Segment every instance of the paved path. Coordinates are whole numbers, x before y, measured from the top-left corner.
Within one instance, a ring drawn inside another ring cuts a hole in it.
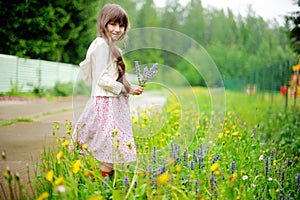
[[[0,170],[1,172],[0,183],[4,184],[3,173],[8,166],[14,175],[17,171],[25,184],[29,180],[26,171],[27,166],[29,167],[31,176],[33,176],[33,167],[38,158],[39,153],[46,147],[47,148],[55,144],[55,139],[52,135],[53,123],[58,121],[63,129],[65,120],[74,122],[86,102],[87,97],[77,97],[75,98],[60,98],[50,101],[45,100],[19,101],[0,101],[0,123],[11,121],[18,118],[28,118],[34,120],[31,122],[18,122],[8,126],[0,126],[0,152],[6,151],[6,163],[1,158],[0,165]],[[166,98],[161,93],[151,92],[144,92],[144,94],[140,96],[131,96],[130,98],[131,110],[141,109],[149,105],[160,106],[165,102]],[[0,199],[3,199],[2,191],[0,189]]]

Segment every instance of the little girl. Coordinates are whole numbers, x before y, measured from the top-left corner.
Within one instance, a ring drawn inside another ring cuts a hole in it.
[[[132,85],[126,80],[125,71],[125,65],[123,61],[120,49],[116,47],[115,42],[124,38],[128,32],[129,26],[129,22],[127,14],[123,8],[116,4],[106,4],[102,9],[98,18],[97,25],[99,36],[91,44],[88,49],[85,60],[80,63],[80,67],[84,74],[85,80],[92,85],[91,95],[84,109],[75,125],[75,129],[72,136],[79,146],[86,144],[97,160],[101,162],[100,169],[103,177],[113,174],[113,163],[121,163],[132,162],[136,160],[136,151],[134,143],[129,105],[128,100],[128,94],[139,95],[143,92],[143,88],[136,85]]]

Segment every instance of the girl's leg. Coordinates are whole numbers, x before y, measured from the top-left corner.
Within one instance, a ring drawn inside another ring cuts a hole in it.
[[[99,168],[102,172],[102,176],[105,177],[107,176],[105,175],[111,175],[113,172],[113,164],[111,163],[103,163],[99,166],[101,167]]]

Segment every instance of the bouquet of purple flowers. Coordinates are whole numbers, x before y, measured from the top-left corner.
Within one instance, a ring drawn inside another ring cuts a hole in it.
[[[135,68],[138,81],[139,86],[145,87],[146,86],[146,82],[154,78],[156,75],[158,71],[157,66],[158,65],[157,63],[153,64],[153,65],[149,70],[147,66],[143,69],[143,73],[141,73],[140,65],[139,65],[138,61],[135,61]]]

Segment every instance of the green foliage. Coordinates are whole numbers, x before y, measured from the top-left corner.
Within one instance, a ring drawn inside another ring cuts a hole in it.
[[[50,91],[52,95],[57,96],[72,96],[73,92],[73,83],[71,82],[66,83],[56,82],[54,87]]]

